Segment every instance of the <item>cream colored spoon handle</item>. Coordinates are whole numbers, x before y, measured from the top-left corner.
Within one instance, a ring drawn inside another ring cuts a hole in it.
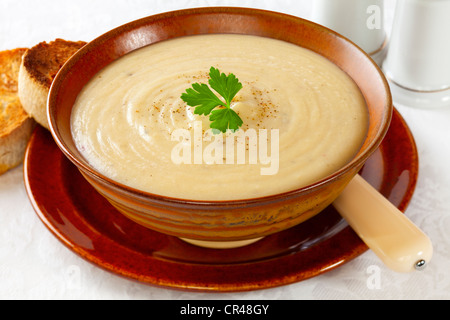
[[[399,210],[359,175],[356,175],[333,204],[336,209],[358,235],[375,254],[384,262],[386,266],[397,272],[408,272],[418,269],[422,269],[431,259],[433,250],[431,240]]]

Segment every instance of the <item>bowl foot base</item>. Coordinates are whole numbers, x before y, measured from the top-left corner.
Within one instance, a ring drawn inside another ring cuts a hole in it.
[[[258,238],[245,240],[231,241],[209,241],[190,239],[184,238],[180,238],[180,239],[193,245],[194,245],[207,248],[218,249],[228,249],[241,247],[249,245],[254,243],[262,239],[264,237],[262,237]]]

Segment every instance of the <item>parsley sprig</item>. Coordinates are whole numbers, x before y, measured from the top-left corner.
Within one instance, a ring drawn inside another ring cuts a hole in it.
[[[211,67],[209,75],[209,85],[196,83],[192,84],[192,88],[188,88],[185,93],[181,94],[181,99],[187,103],[190,107],[195,107],[194,113],[200,115],[208,115],[211,122],[210,127],[219,131],[225,133],[229,129],[233,131],[238,130],[243,123],[242,119],[239,116],[231,107],[231,102],[236,95],[243,87],[234,74],[230,73],[228,76],[220,72],[217,68]],[[222,101],[210,88],[210,87],[216,91],[223,99]]]

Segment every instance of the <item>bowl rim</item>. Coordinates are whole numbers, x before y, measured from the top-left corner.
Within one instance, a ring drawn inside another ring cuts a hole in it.
[[[103,183],[115,189],[138,198],[145,202],[150,201],[162,204],[176,206],[213,207],[248,206],[283,201],[315,190],[331,183],[346,172],[362,165],[379,146],[384,138],[389,128],[394,108],[389,84],[381,69],[366,52],[348,38],[326,27],[306,19],[284,13],[262,9],[241,7],[214,6],[216,7],[202,7],[174,10],[156,14],[134,20],[121,25],[110,30],[93,39],[80,49],[63,64],[51,84],[47,101],[47,117],[51,134],[59,148],[71,162],[75,164],[83,174],[87,173]],[[87,53],[89,49],[109,40],[114,34],[132,30],[157,20],[177,17],[183,15],[215,14],[213,13],[254,15],[280,18],[303,23],[322,30],[352,45],[353,49],[358,50],[376,70],[386,93],[385,106],[377,134],[364,151],[355,155],[351,161],[331,174],[309,185],[291,190],[259,197],[227,200],[195,200],[166,196],[148,192],[134,188],[116,181],[102,174],[93,168],[85,159],[81,160],[72,153],[60,133],[53,110],[55,110],[56,98],[63,79],[70,71],[71,67]]]

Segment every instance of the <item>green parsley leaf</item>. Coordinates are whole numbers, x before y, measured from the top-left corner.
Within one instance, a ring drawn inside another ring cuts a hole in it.
[[[243,121],[235,111],[231,109],[231,103],[235,96],[243,87],[234,74],[230,73],[228,76],[211,66],[209,74],[210,78],[208,82],[211,88],[217,92],[224,100],[223,102],[206,84],[193,83],[192,88],[188,88],[180,97],[188,106],[195,107],[194,113],[201,115],[208,115],[211,122],[210,127],[224,133],[229,129],[233,131],[238,130],[243,123]],[[218,107],[220,109],[213,110]]]
[[[230,108],[221,108],[223,109],[213,110],[209,118],[211,122],[211,128],[218,130],[225,133],[228,128],[233,131],[240,127],[243,123],[242,119],[239,116],[235,111]]]
[[[232,73],[227,76],[223,73],[222,73],[217,69],[211,67],[210,72],[210,78],[209,82],[210,86],[224,98],[228,107],[230,107],[230,103],[237,93],[241,90],[243,86],[236,77]]]
[[[202,115],[209,115],[213,109],[220,105],[226,106],[211,90],[206,84],[202,84],[194,83],[191,88],[187,89],[185,94],[184,92],[181,97],[189,106],[197,106],[193,113]]]

